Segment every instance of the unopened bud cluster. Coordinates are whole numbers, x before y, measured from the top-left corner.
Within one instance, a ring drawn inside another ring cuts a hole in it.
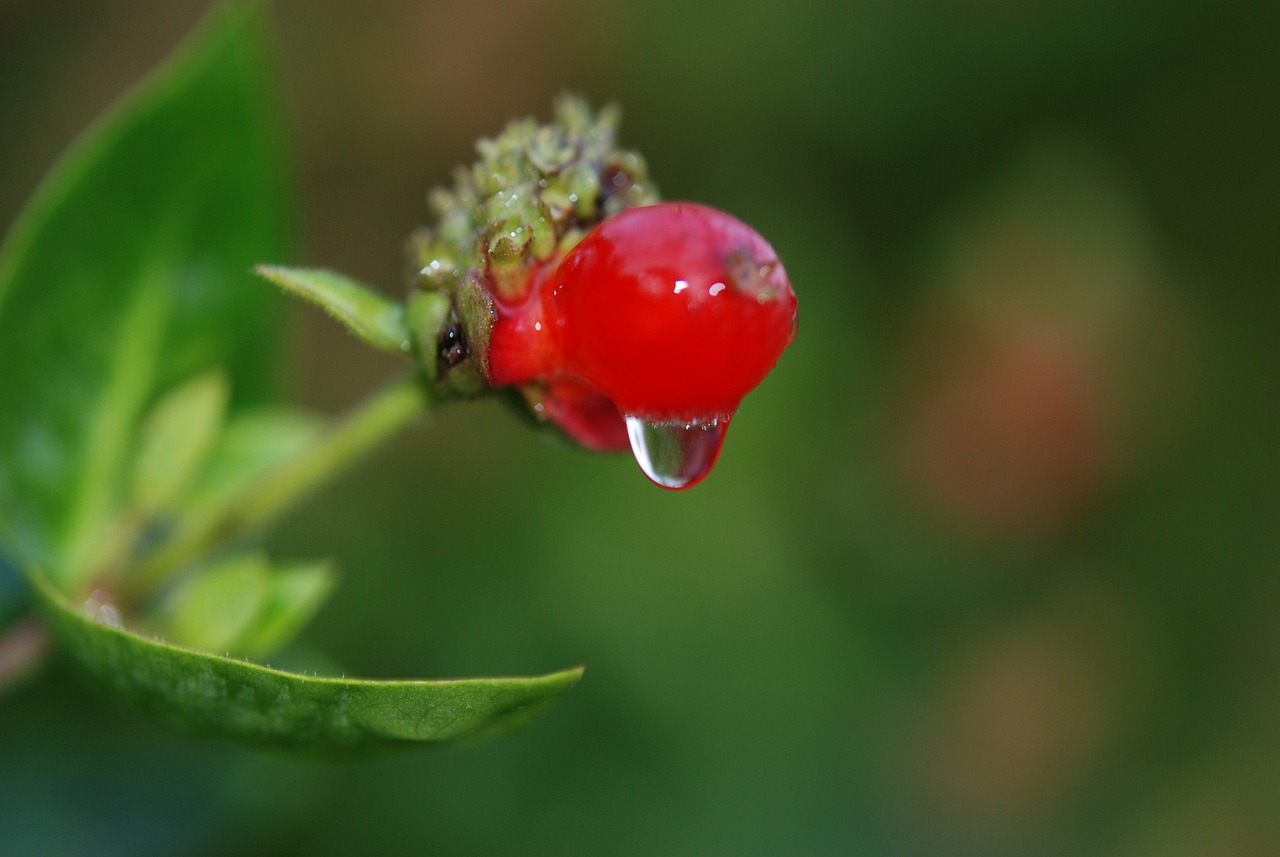
[[[552,122],[541,125],[531,118],[512,121],[500,135],[477,142],[478,161],[456,171],[453,188],[432,191],[429,200],[436,222],[415,232],[409,241],[414,291],[444,293],[451,298],[458,325],[472,360],[471,371],[487,378],[488,338],[496,313],[495,302],[519,302],[540,267],[553,264],[604,219],[632,207],[659,201],[642,157],[615,144],[619,112],[612,106],[595,111],[580,97],[564,95],[556,103]]]

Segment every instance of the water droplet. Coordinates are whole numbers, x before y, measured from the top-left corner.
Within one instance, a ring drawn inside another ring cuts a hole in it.
[[[123,629],[123,620],[121,612],[110,600],[110,594],[101,589],[95,589],[91,595],[82,603],[82,613],[90,619],[100,624],[116,628]]]
[[[661,487],[676,490],[691,487],[701,481],[710,471],[718,458],[728,426],[728,420],[719,420],[667,423],[654,423],[629,415],[626,420],[630,444],[637,463],[648,478]]]

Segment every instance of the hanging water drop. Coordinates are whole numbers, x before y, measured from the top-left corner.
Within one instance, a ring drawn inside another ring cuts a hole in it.
[[[676,490],[691,487],[701,481],[710,471],[718,458],[728,426],[728,420],[718,420],[666,423],[654,423],[629,415],[626,420],[630,444],[637,463],[648,478],[661,487]]]

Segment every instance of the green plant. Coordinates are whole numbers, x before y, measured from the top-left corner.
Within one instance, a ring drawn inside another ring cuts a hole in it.
[[[27,586],[3,597],[0,687],[40,660],[47,638],[100,683],[184,729],[254,741],[330,749],[440,741],[516,726],[579,680],[581,667],[534,677],[428,681],[368,681],[283,671],[251,663],[285,645],[322,605],[335,583],[325,561],[277,562],[256,548],[258,536],[302,497],[438,403],[489,393],[519,381],[525,404],[569,431],[601,407],[592,369],[578,359],[569,377],[503,379],[488,361],[495,317],[540,276],[581,258],[573,247],[598,248],[613,215],[656,199],[639,158],[613,146],[616,116],[565,98],[553,126],[519,122],[480,146],[481,163],[433,200],[440,220],[414,238],[420,268],[408,300],[398,304],[337,273],[259,264],[287,256],[292,228],[287,165],[272,92],[270,44],[258,10],[231,5],[215,13],[192,42],[80,142],[50,176],[4,245],[0,263],[0,363],[6,367],[0,402],[0,550],[22,569]],[[250,273],[257,272],[292,293],[316,301],[370,345],[413,358],[410,373],[333,423],[270,401],[280,317],[278,298]],[[795,299],[771,250],[748,227],[709,209],[676,206],[732,230],[709,245],[732,256],[746,240],[754,277],[769,279],[771,292],[725,296],[748,317],[768,316],[769,342],[752,344],[765,358],[706,414],[713,429],[775,362],[792,329]],[[715,438],[708,457],[657,458],[650,437],[631,441],[647,473],[668,488],[691,484],[709,470],[724,433],[696,426],[693,434]],[[740,314],[691,331],[716,353]],[[610,387],[606,411],[621,425],[613,399],[630,415],[623,392]],[[587,400],[571,400],[563,384],[588,384]]]
[[[287,255],[292,231],[288,168],[272,82],[270,45],[260,13],[249,7],[229,7],[214,14],[193,41],[76,145],[46,181],[4,244],[0,270],[0,528],[5,557],[23,569],[30,586],[4,590],[3,678],[11,680],[42,655],[44,634],[100,683],[184,728],[245,739],[323,748],[444,740],[518,722],[579,679],[580,668],[534,678],[375,682],[315,677],[258,666],[238,658],[263,655],[289,639],[321,604],[335,582],[326,562],[274,563],[252,549],[253,537],[313,486],[419,414],[430,398],[421,384],[405,382],[331,425],[310,414],[269,403],[281,314],[279,299],[250,274],[253,263]],[[34,605],[44,622],[21,615]]]

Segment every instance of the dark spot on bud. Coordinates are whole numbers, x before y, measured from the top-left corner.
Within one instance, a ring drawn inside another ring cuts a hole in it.
[[[603,169],[600,178],[600,191],[599,204],[602,208],[611,198],[625,193],[635,180],[628,171],[615,164],[610,164]]]
[[[740,293],[754,298],[763,304],[778,297],[778,290],[770,279],[777,264],[775,260],[760,261],[747,249],[738,249],[729,254],[725,259],[725,265],[732,287]]]
[[[441,375],[449,369],[465,361],[470,353],[461,328],[458,324],[451,322],[445,326],[440,335],[437,346],[438,368]]]

